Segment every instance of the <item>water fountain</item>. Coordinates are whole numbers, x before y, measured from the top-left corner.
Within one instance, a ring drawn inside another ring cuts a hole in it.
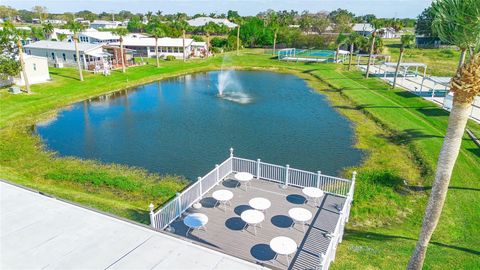
[[[217,88],[218,90],[218,97],[230,101],[242,104],[246,104],[251,102],[251,97],[247,95],[244,91],[240,82],[236,76],[235,71],[236,70],[228,69],[223,68],[229,60],[229,56],[224,56],[222,63],[222,67],[220,73],[219,71]]]

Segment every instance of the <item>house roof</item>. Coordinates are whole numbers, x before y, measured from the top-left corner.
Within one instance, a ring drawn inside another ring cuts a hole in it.
[[[119,39],[119,36],[111,32],[105,31],[98,31],[94,32],[82,32],[78,34],[80,35],[92,38],[99,40],[112,40]]]
[[[193,46],[206,46],[206,42],[200,42],[194,41],[190,44]]]
[[[353,25],[352,30],[356,32],[361,32],[359,31],[366,32],[372,32],[374,29],[372,25],[368,23],[357,23]]]
[[[218,24],[222,24],[228,26],[226,27],[232,28],[237,27],[237,24],[231,22],[227,19],[221,18],[201,17],[198,17],[187,21],[188,24],[196,27],[203,26],[211,22]]]
[[[114,21],[100,20],[95,20],[90,24],[98,24],[113,25],[119,25],[122,23],[118,21]]]
[[[75,47],[73,42],[69,42],[51,41],[41,40],[24,46],[24,48],[31,49],[45,49],[56,50],[75,51]],[[80,52],[85,52],[99,48],[103,46],[100,44],[82,43],[78,43],[78,48]]]
[[[150,37],[148,38],[136,38],[128,37],[128,36],[123,39],[123,45],[126,46],[131,46],[146,47],[155,46],[155,39]],[[165,47],[171,46],[172,47],[181,47],[183,46],[183,42],[182,38],[172,38],[167,37],[163,38],[159,38],[158,41],[158,46]],[[190,45],[193,41],[193,39],[185,39],[185,44],[186,46]],[[114,42],[110,44],[113,45],[120,45],[120,42]]]

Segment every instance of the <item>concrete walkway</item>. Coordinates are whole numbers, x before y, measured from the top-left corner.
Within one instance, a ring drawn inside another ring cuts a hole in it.
[[[146,227],[52,198],[0,181],[0,269],[260,269],[260,266],[154,231]]]

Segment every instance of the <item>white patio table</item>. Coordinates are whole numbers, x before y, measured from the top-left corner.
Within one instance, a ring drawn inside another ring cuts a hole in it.
[[[183,222],[188,228],[186,234],[187,237],[190,230],[199,229],[204,229],[206,232],[206,228],[205,226],[208,222],[208,218],[205,214],[199,213],[192,213],[194,214],[190,214],[184,218]]]
[[[297,245],[293,239],[283,236],[279,236],[274,238],[270,241],[270,247],[276,254],[274,260],[277,258],[277,255],[285,255],[287,260],[287,267],[288,267],[290,263],[289,259],[289,255],[295,253],[297,250]]]
[[[221,204],[224,204],[224,209],[226,213],[227,207],[227,203],[233,198],[233,194],[231,191],[227,190],[218,190],[212,193],[212,197],[216,200]]]
[[[288,211],[288,215],[293,219],[294,223],[292,225],[292,229],[296,223],[298,222],[302,224],[303,230],[305,233],[305,226],[306,222],[310,220],[312,218],[312,214],[309,210],[302,208],[295,207],[297,208],[293,208]]]
[[[264,214],[261,212],[257,210],[252,209],[246,210],[241,214],[241,218],[246,224],[244,228],[244,231],[246,227],[251,225],[252,226],[254,227],[254,232],[255,236],[257,232],[256,229],[257,223],[261,228],[261,223],[265,218]]]
[[[257,198],[251,198],[253,199],[249,200],[249,206],[257,210],[261,211],[265,213],[267,209],[271,207],[271,203],[268,199],[260,197],[255,197]]]
[[[306,187],[302,189],[302,191],[308,198],[307,204],[309,200],[312,199],[314,202],[319,203],[319,197],[320,199],[323,195],[324,197],[324,193],[321,189],[314,187]]]
[[[245,191],[247,191],[248,182],[252,180],[253,179],[253,175],[251,173],[245,172],[239,172],[234,175],[234,177],[235,179],[240,182],[244,182],[245,184]]]

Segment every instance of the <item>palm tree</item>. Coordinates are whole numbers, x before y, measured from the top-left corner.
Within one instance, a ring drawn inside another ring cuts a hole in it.
[[[273,49],[272,54],[275,55],[276,47],[277,34],[280,27],[280,25],[278,17],[276,12],[275,11],[271,11],[266,14],[266,21],[267,25],[274,33],[273,45]]]
[[[348,70],[352,69],[351,68],[352,61],[354,48],[355,46],[359,46],[361,44],[363,37],[356,32],[351,32],[348,38],[348,42],[350,46],[349,61]]]
[[[367,61],[366,78],[370,77],[369,76],[369,72],[371,63],[372,56],[374,52],[375,41],[378,29],[382,27],[383,25],[383,21],[379,20],[373,20],[372,23],[373,28],[372,37],[369,54],[368,63]]]
[[[30,35],[30,31],[20,29],[16,29],[14,25],[9,21],[7,21],[4,25],[5,29],[9,32],[9,34],[15,43],[16,43],[18,50],[20,66],[24,80],[27,93],[29,94],[31,93],[30,88],[30,86],[27,74],[25,68],[25,64],[23,56],[23,51],[22,40],[26,40]]]
[[[239,16],[234,19],[234,21],[237,25],[237,29],[236,44],[236,51],[237,55],[239,55],[240,41],[240,28],[243,22],[243,21],[242,17]]]
[[[149,33],[155,38],[155,48],[156,60],[156,64],[157,68],[160,67],[159,60],[158,43],[158,39],[164,37],[166,34],[164,30],[159,23],[155,23],[154,25],[153,23],[149,29]]]
[[[57,34],[57,37],[58,41],[64,41],[67,37],[67,35],[62,33],[58,33],[60,34]]]
[[[51,36],[54,31],[54,28],[52,24],[51,23],[47,23],[42,25],[44,36],[45,34],[45,39],[50,39]]]
[[[182,30],[182,35],[183,53],[183,60],[185,63],[186,59],[185,43],[186,35],[186,31],[188,27],[188,24],[183,17],[181,18],[177,21],[176,22],[177,27]]]
[[[125,73],[126,71],[125,58],[124,54],[123,39],[128,33],[128,29],[121,27],[120,28],[116,28],[114,31],[115,34],[119,36],[120,48],[121,59],[122,65],[122,72]]]
[[[148,11],[146,14],[146,17],[149,22],[152,18],[153,14],[153,12],[152,11]]]
[[[78,48],[78,33],[83,30],[84,26],[80,23],[75,21],[71,21],[67,24],[67,28],[71,31],[73,32],[73,37],[76,54],[76,60],[79,73],[80,82],[81,81],[85,80],[83,78],[82,68],[80,62],[80,56]]]
[[[480,19],[480,0],[438,0],[432,4],[434,28],[442,40],[450,42],[461,48],[468,48],[475,52],[467,63],[464,62],[465,54],[461,58],[462,65],[451,82],[450,91],[454,93],[452,109],[450,113],[446,135],[437,163],[435,178],[425,212],[421,231],[413,254],[410,259],[407,269],[416,270],[422,268],[429,242],[439,220],[446,197],[451,176],[459,151],[465,128],[474,98],[480,93]]]
[[[393,83],[392,88],[395,88],[397,80],[397,78],[400,66],[403,56],[405,48],[406,47],[410,46],[414,43],[415,39],[415,36],[411,34],[401,35],[401,44],[400,53],[397,64]]]
[[[206,34],[207,38],[207,47],[206,58],[210,57],[209,56],[210,48],[210,32],[211,34],[214,30],[215,25],[212,21],[204,26],[204,30]]]
[[[454,44],[460,48],[461,54],[458,66],[458,70],[462,66],[465,61],[466,55],[466,51],[474,46],[480,32],[478,27],[480,2],[476,0],[440,0],[432,3],[432,11],[434,15],[432,23],[432,29],[438,36],[441,40],[449,44]]]
[[[337,36],[336,43],[336,47],[335,62],[338,62],[338,58],[339,52],[341,46],[346,44],[348,41],[349,36],[346,35],[342,33],[341,33]]]

